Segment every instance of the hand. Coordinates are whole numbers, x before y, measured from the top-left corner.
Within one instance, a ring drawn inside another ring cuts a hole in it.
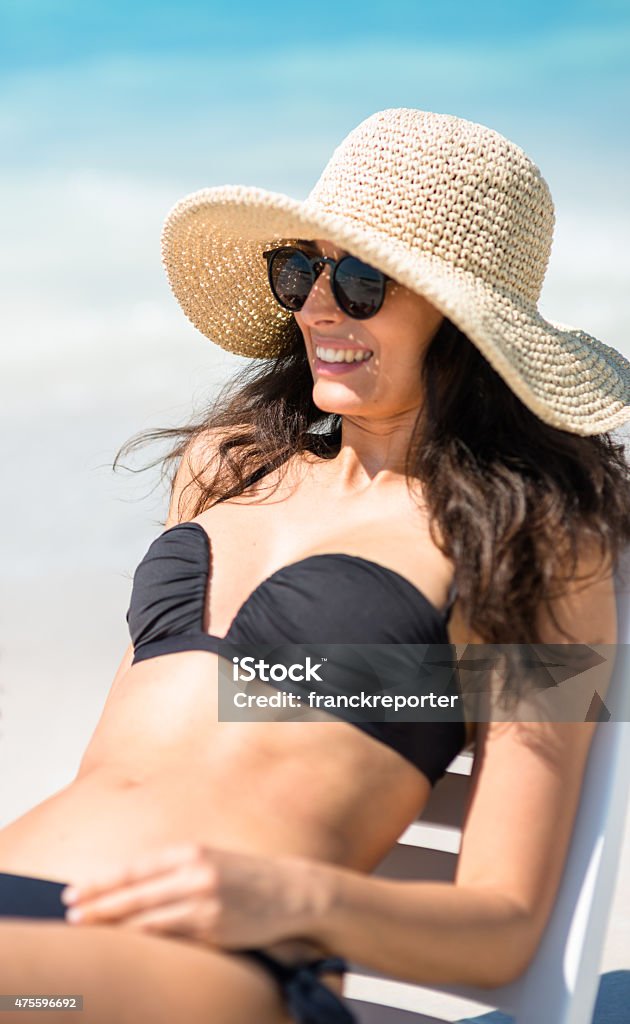
[[[253,855],[186,842],[147,854],[131,865],[91,884],[66,887],[61,897],[79,916],[68,913],[65,919],[72,924],[108,923],[143,931],[181,936],[225,949],[234,949],[265,945],[292,937],[308,936],[308,923],[321,896],[325,865],[297,857]]]

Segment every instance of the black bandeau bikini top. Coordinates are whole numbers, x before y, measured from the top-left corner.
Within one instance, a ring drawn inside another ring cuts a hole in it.
[[[203,630],[204,607],[211,570],[211,539],[198,522],[184,522],[166,530],[154,540],[135,571],[127,621],[134,648],[133,664],[160,655],[189,650],[204,650],[219,654],[219,645],[226,641],[236,644],[402,644],[406,645],[449,644],[447,624],[456,594],[453,586],[445,612],[439,611],[420,589],[396,571],[364,557],[339,553],[316,554],[286,565],[262,581],[245,600],[234,617],[224,638]],[[448,745],[442,735],[441,746],[447,753],[453,749],[453,723],[401,723],[355,722],[358,726],[401,752],[434,781],[446,768],[439,745],[427,762],[426,742],[419,751],[417,737],[426,729],[451,730]],[[457,722],[456,754],[463,744],[463,723]],[[265,466],[247,481],[248,487],[270,471]]]

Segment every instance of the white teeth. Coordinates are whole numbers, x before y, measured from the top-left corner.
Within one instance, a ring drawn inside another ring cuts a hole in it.
[[[357,362],[364,361],[370,358],[373,353],[369,350],[358,350],[350,349],[346,350],[327,348],[316,346],[315,350],[318,358],[323,361],[332,363],[337,362]]]

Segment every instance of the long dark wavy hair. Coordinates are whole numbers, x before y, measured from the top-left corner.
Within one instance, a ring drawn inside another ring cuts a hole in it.
[[[486,644],[539,644],[537,609],[561,595],[568,581],[576,578],[577,562],[586,544],[616,569],[621,552],[630,544],[630,470],[622,444],[606,433],[582,437],[545,424],[522,403],[463,332],[445,317],[426,351],[422,372],[426,403],[417,416],[404,467],[408,485],[418,481],[430,512],[433,541],[454,564],[461,612],[468,625]],[[144,431],[127,441],[116,454],[114,469],[121,456],[150,441],[177,438],[176,446],[144,468],[162,463],[163,478],[171,470],[171,489],[181,460],[191,443],[211,428],[227,428],[213,453],[212,465],[191,466],[196,501],[187,504],[186,518],[193,518],[222,498],[240,495],[250,475],[265,465],[279,465],[291,455],[313,449],[327,429],[333,446],[320,448],[320,455],[336,454],[334,441],[340,437],[341,417],[323,412],[312,402],[313,380],[302,335],[294,320],[290,322],[285,348],[276,358],[249,363],[223,390],[202,418],[185,426]],[[569,643],[580,643],[555,622]]]

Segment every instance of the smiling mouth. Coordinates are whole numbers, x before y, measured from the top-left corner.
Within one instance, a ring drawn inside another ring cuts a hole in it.
[[[350,364],[367,362],[373,355],[373,351],[366,349],[354,349],[328,348],[325,346],[315,345],[315,354],[318,361],[327,364]]]

